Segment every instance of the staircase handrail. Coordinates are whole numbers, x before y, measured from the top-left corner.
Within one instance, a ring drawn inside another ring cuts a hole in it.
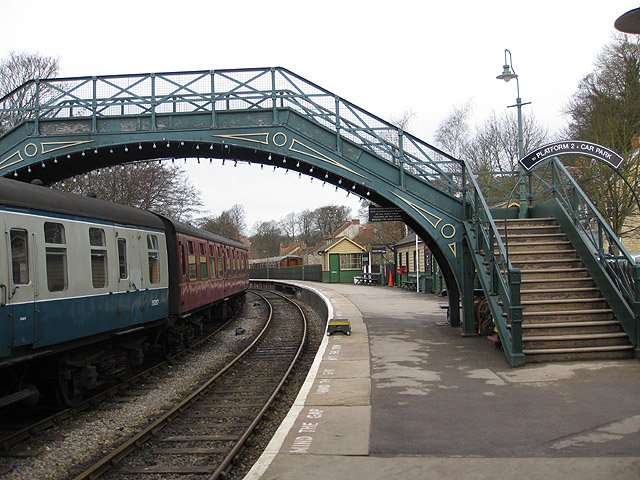
[[[538,198],[548,196],[549,192],[558,200],[590,248],[588,250],[592,256],[602,267],[615,287],[619,290],[627,306],[638,322],[640,318],[640,266],[624,247],[607,222],[567,169],[557,157],[552,157],[550,161],[545,163],[542,174],[538,174],[543,165],[530,170],[530,175],[538,181],[537,187],[541,186],[545,187],[536,192],[531,183],[530,196],[533,203]],[[549,172],[551,176],[550,183],[545,181],[545,177]]]
[[[473,247],[476,252],[483,252],[488,264],[488,286],[483,280],[483,273],[477,268],[481,283],[486,295],[492,296],[499,295],[502,301],[504,310],[507,314],[506,319],[497,307],[497,302],[488,301],[492,313],[493,319],[508,357],[515,355],[522,355],[522,332],[521,328],[522,310],[520,298],[520,270],[513,267],[508,255],[507,247],[502,240],[489,206],[473,172],[465,160],[465,170],[467,174],[466,182],[472,190],[472,195],[469,201],[471,218],[475,233],[475,243]]]

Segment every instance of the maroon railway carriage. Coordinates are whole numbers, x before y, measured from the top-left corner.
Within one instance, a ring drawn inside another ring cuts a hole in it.
[[[299,266],[303,264],[303,259],[301,256],[289,255],[282,256],[275,256],[266,258],[249,260],[250,268],[267,268],[265,267],[273,268],[286,267]]]
[[[244,292],[248,287],[248,252],[245,244],[204,231],[183,223],[164,218],[167,228],[172,234],[167,236],[167,245],[169,260],[170,277],[179,281],[172,281],[169,287],[169,313],[176,315],[190,313],[227,299],[231,296]]]

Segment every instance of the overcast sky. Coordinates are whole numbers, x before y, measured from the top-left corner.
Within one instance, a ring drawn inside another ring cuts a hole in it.
[[[614,21],[624,13],[640,5],[640,1],[600,0],[542,0],[523,2],[515,0],[411,1],[296,1],[236,0],[180,1],[0,0],[1,30],[0,59],[12,51],[35,53],[60,58],[60,77],[73,76],[283,66],[364,109],[390,121],[408,112],[414,113],[408,131],[425,141],[433,144],[434,130],[453,107],[473,99],[475,123],[480,123],[493,111],[500,113],[516,100],[516,84],[495,80],[502,71],[505,47],[512,51],[514,71],[519,75],[521,99],[532,104],[522,108],[555,133],[565,124],[561,112],[583,76],[591,71],[594,59],[615,32]],[[357,211],[358,202],[346,193],[303,177],[245,165],[234,166],[187,161],[190,178],[201,191],[207,212],[215,215],[237,203],[244,204],[250,228],[258,221],[282,219],[289,212],[331,204],[345,204]]]

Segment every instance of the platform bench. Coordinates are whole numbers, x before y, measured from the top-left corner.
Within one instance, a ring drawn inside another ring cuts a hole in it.
[[[417,286],[415,281],[401,281],[401,288],[408,290],[416,290],[416,286]]]

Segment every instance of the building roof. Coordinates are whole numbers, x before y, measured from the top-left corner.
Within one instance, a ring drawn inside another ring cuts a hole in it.
[[[416,234],[412,233],[407,236],[395,244],[396,247],[402,246],[410,244],[415,244],[416,240]],[[421,240],[418,236],[418,243],[423,243],[422,238]]]
[[[356,247],[360,249],[364,252],[366,249],[354,241],[347,237],[342,237],[329,244],[319,250],[318,249],[318,253],[324,253],[334,248],[339,244],[346,241],[352,244]]]
[[[360,224],[360,220],[358,219],[352,219],[354,220],[344,222],[339,228],[335,230],[333,237],[337,238],[342,235],[344,236],[344,235],[349,227],[357,225],[359,227],[358,232],[360,232],[363,228]]]
[[[283,255],[289,255],[295,253],[300,253],[302,250],[300,245],[296,242],[292,242],[292,243],[285,247],[280,249],[280,254]]]

